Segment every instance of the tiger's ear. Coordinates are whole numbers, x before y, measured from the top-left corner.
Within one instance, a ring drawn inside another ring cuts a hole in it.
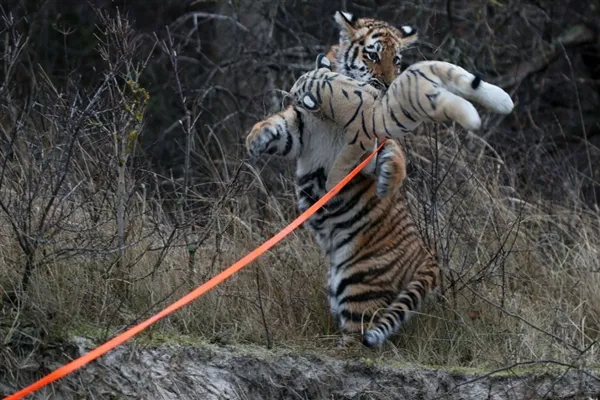
[[[340,38],[348,38],[353,37],[356,30],[355,25],[358,19],[352,14],[348,12],[340,11],[336,11],[334,18],[336,22],[340,28]]]
[[[316,98],[311,93],[307,92],[307,93],[302,94],[299,99],[299,106],[309,111],[315,112],[319,110],[320,109],[320,105]]]
[[[327,58],[325,54],[322,53],[317,56],[316,63],[316,69],[325,68],[331,71],[332,69],[331,65],[331,61]]]
[[[414,42],[418,39],[418,33],[416,28],[408,25],[405,25],[398,27],[399,32],[400,30],[401,36],[401,41],[403,42],[404,46],[406,46],[413,43]]]

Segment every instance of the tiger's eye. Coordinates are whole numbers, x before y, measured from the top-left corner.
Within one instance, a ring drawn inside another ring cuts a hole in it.
[[[364,54],[367,59],[373,62],[378,62],[379,58],[378,54],[374,52],[365,52]]]

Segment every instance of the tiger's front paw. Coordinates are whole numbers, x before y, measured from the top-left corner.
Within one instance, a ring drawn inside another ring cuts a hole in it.
[[[248,153],[253,157],[259,157],[265,154],[273,154],[277,152],[278,148],[278,142],[281,137],[281,133],[278,131],[277,126],[272,124],[268,121],[262,121],[255,124],[246,139],[246,145]]]
[[[377,175],[376,192],[377,197],[382,199],[395,192],[401,185],[407,176],[406,167],[406,161],[403,153],[399,146],[395,143],[390,141],[384,147],[381,151],[378,157],[378,162],[376,174]]]

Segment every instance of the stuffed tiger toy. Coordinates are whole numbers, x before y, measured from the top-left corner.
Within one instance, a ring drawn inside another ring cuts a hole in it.
[[[319,117],[329,118],[344,129],[348,145],[340,152],[329,174],[325,188],[329,190],[345,177],[363,156],[372,150],[378,137],[398,139],[410,133],[424,121],[436,122],[455,121],[467,130],[478,130],[481,125],[481,119],[476,109],[467,99],[478,102],[490,110],[502,114],[510,114],[514,105],[509,95],[503,89],[483,81],[480,76],[472,74],[460,67],[447,62],[433,61],[420,62],[411,66],[395,79],[384,94],[365,83],[331,71],[330,61],[323,54],[317,57],[317,69],[300,76],[289,93],[296,103],[308,110],[319,111]]]

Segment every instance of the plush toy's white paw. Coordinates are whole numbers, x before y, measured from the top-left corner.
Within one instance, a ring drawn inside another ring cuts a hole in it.
[[[332,70],[331,61],[322,53],[317,56],[316,65],[316,69],[325,68],[329,70]]]
[[[480,86],[474,91],[478,102],[490,110],[502,114],[509,114],[514,109],[514,104],[509,94],[499,87],[485,82],[481,82]]]
[[[312,94],[307,92],[303,94],[300,98],[300,105],[304,108],[310,111],[315,111],[319,110],[320,106],[320,105],[317,100]]]

